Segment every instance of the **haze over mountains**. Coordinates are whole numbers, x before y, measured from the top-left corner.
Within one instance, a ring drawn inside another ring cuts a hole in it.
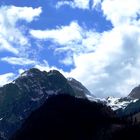
[[[44,128],[49,130],[50,126],[49,121],[55,121],[52,126],[53,129],[56,124],[54,123],[59,123],[63,127],[56,126],[62,128],[63,132],[68,121],[72,121],[76,127],[73,131],[73,133],[79,128],[78,134],[73,136],[73,140],[76,136],[77,140],[81,137],[80,135],[80,129],[82,129],[81,131],[85,131],[85,128],[90,129],[86,125],[90,125],[91,131],[95,130],[96,131],[98,130],[102,132],[106,127],[111,136],[112,134],[112,128],[115,124],[115,129],[119,130],[116,125],[120,125],[122,129],[122,127],[124,122],[120,122],[120,117],[124,117],[129,118],[130,114],[139,120],[139,115],[137,115],[140,111],[140,102],[139,89],[138,87],[132,90],[128,97],[122,98],[117,98],[109,97],[106,99],[99,99],[89,92],[87,88],[78,81],[73,78],[66,79],[60,72],[56,70],[52,70],[48,72],[39,70],[35,68],[31,69],[23,73],[15,80],[11,83],[7,84],[0,88],[0,140],[8,139],[14,134],[16,135],[13,138],[21,140],[21,137],[24,133],[26,138],[24,140],[28,139],[27,135],[28,133],[28,124],[33,123],[34,125],[29,128],[29,132],[31,135],[31,140],[37,136],[33,135],[34,131],[38,131],[38,135],[43,135],[50,138],[43,130],[43,134],[42,134],[41,130]],[[57,120],[50,119],[48,115],[50,115],[50,117],[54,117],[51,110],[53,106],[54,112],[58,113],[60,109],[61,110]],[[84,140],[89,135],[97,135],[95,140],[99,138],[99,134],[94,133],[90,132],[85,132],[85,136],[82,136]],[[41,110],[41,115],[34,118],[32,112],[36,112],[33,114],[38,114],[38,111]],[[73,128],[69,123],[67,133]],[[97,119],[96,127],[100,126],[98,129],[93,127],[93,126]],[[85,112],[85,116],[81,116],[82,111]],[[75,116],[66,116],[67,112],[68,114],[72,114]],[[38,126],[33,122],[39,121]],[[93,118],[95,114],[100,118]],[[98,112],[96,112],[98,107],[100,108]],[[74,115],[75,111],[79,114]],[[100,117],[104,120],[102,123]],[[41,127],[39,131],[37,126]],[[80,128],[81,124],[85,126]],[[68,136],[64,137],[61,135],[62,138],[66,138]],[[39,120],[43,118],[42,122]],[[104,136],[102,134],[101,140]],[[77,108],[76,110],[72,110],[75,108]],[[78,122],[78,119],[82,121]],[[42,123],[46,123],[43,126]],[[17,130],[19,130],[22,129],[16,133]],[[51,129],[49,133],[52,133]],[[107,130],[105,135],[108,133]],[[66,103],[68,99],[68,104]],[[43,120],[46,118],[48,120]],[[107,120],[107,125],[105,123]],[[73,120],[76,119],[76,122]],[[106,116],[105,114],[109,114]],[[85,120],[89,119],[89,121]],[[49,126],[45,125],[49,124]],[[54,100],[54,102],[51,101]]]

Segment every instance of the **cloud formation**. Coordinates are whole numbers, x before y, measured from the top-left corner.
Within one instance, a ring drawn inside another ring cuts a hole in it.
[[[140,39],[139,41],[140,35],[140,31],[139,27],[135,27],[135,26],[130,25],[128,26],[122,26],[114,29],[110,31],[106,32],[103,33],[98,44],[96,44],[97,46],[95,52],[88,53],[77,55],[74,59],[75,64],[76,68],[71,71],[70,75],[71,75],[81,81],[94,93],[98,96],[102,96],[113,95],[115,96],[126,95],[130,92],[132,88],[140,83],[140,75],[138,71],[139,71],[140,65],[140,58],[139,54],[140,48]]]
[[[101,6],[101,8],[103,12],[107,19],[108,20],[110,20],[114,26],[117,26],[121,24],[129,24],[133,23],[137,21],[137,17],[139,16],[140,12],[140,1],[138,0],[122,0],[124,1],[120,0],[102,0],[104,1],[100,2]]]
[[[8,51],[18,56],[20,51],[24,51],[28,48],[30,44],[28,38],[24,35],[25,29],[24,30],[22,29],[23,27],[18,25],[18,22],[24,20],[22,21],[30,22],[36,19],[41,13],[42,12],[41,7],[37,8],[28,7],[24,7],[8,6],[1,6],[0,9],[0,51]]]
[[[81,30],[80,26],[75,22],[71,22],[69,26],[62,26],[55,29],[49,30],[31,30],[30,33],[33,37],[40,39],[47,40],[51,39],[54,42],[58,43],[62,45],[70,44],[74,41],[76,40],[80,40],[81,38],[81,33],[80,35]],[[75,34],[72,33],[74,32]]]
[[[90,0],[70,0],[72,1],[68,0],[63,0],[65,1],[61,1],[57,2],[56,7],[57,8],[59,8],[65,5],[67,5],[73,8],[79,8],[85,10],[85,9],[89,9],[90,4],[89,6],[89,4]]]
[[[64,26],[57,26],[56,28],[43,30],[39,29],[31,29],[29,33],[33,39],[37,40],[51,43],[54,53],[61,54],[59,55],[65,54],[65,58],[58,59],[58,61],[66,66],[73,66],[70,72],[66,72],[62,70],[60,70],[64,75],[69,77],[73,77],[80,81],[94,94],[98,97],[105,97],[110,95],[117,96],[123,96],[128,95],[132,88],[140,84],[140,75],[139,71],[140,67],[140,54],[139,56],[140,48],[140,21],[139,17],[140,13],[140,0],[92,0],[78,0],[68,1],[64,0],[57,3],[56,7],[59,8],[65,5],[71,6],[73,8],[77,8],[89,10],[90,9],[92,13],[91,7],[98,11],[100,10],[104,17],[111,22],[113,26],[111,30],[103,31],[102,33],[98,32],[94,29],[89,29],[85,26],[80,26],[77,21],[71,21],[68,25]],[[8,6],[0,8],[0,30],[2,31],[0,34],[0,50],[6,50],[14,53],[17,57],[5,57],[0,59],[13,65],[21,65],[21,62],[24,62],[23,65],[33,65],[41,70],[58,69],[56,66],[49,66],[48,62],[44,59],[43,63],[28,59],[28,57],[20,56],[18,55],[20,50],[26,50],[25,46],[29,47],[30,45],[29,38],[26,37],[20,26],[18,26],[18,21],[24,20],[28,23],[34,20],[41,14],[42,10],[41,8],[23,7]],[[5,81],[9,81],[7,79],[8,75],[6,75]],[[91,2],[92,6],[90,4]]]
[[[0,75],[0,87],[11,82],[15,77],[15,74],[13,73],[5,73],[7,74]]]
[[[37,62],[36,61],[25,58],[17,57],[4,57],[0,59],[2,60],[0,61],[3,61],[13,65],[23,65],[21,66],[26,65],[35,65]]]
[[[89,31],[80,26],[76,21],[72,21],[68,26],[63,26],[55,28],[57,29],[47,30],[31,30],[30,33],[32,36],[33,37],[42,40],[46,41],[48,40],[56,44],[54,45],[58,46],[58,47],[54,49],[55,53],[61,53],[65,52],[65,53],[67,57],[64,59],[60,61],[62,63],[66,65],[70,65],[74,64],[73,62],[73,58],[75,54],[85,53],[89,52],[94,51],[95,48],[94,47],[99,40],[100,36],[101,35],[93,31]]]
[[[68,73],[64,73],[68,76],[74,77],[80,81],[94,94],[99,97],[105,97],[110,95],[115,96],[124,96],[128,95],[132,88],[140,84],[140,76],[139,72],[140,66],[140,54],[139,56],[140,48],[140,21],[138,17],[140,13],[140,1],[138,0],[130,1],[132,0],[123,0],[125,1],[117,0],[97,0],[93,2],[93,8],[97,9],[96,6],[99,6],[107,20],[110,20],[113,26],[113,28],[107,31],[100,33],[94,30],[89,30],[79,25],[76,21],[71,22],[68,26],[62,26],[52,30],[33,30],[30,32],[32,36],[38,39],[45,40],[51,40],[55,44],[59,45],[60,47],[54,49],[55,52],[60,53],[65,53],[69,52],[66,58],[60,61],[68,65],[74,64],[74,68]]]

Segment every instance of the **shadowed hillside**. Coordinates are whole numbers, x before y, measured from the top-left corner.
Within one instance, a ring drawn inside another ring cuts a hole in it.
[[[54,96],[50,97],[44,105],[40,108],[31,114],[31,115],[25,122],[22,126],[22,128],[15,134],[11,140],[57,140],[55,139],[64,140],[87,140],[103,138],[109,137],[105,133],[108,133],[110,127],[113,121],[115,116],[112,110],[109,108],[101,104],[93,102],[89,102],[88,100],[84,99],[80,99],[67,95],[57,95],[59,96]]]

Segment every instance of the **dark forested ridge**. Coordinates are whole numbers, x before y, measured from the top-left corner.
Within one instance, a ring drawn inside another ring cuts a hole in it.
[[[87,140],[92,138],[93,137],[97,137],[96,135],[101,128],[105,130],[110,125],[111,121],[115,116],[114,112],[109,108],[108,107],[98,103],[93,102],[89,102],[89,101],[84,99],[80,99],[67,95],[57,95],[59,96],[54,96],[49,98],[45,104],[40,108],[31,114],[31,115],[26,121],[23,125],[21,129],[16,133],[12,140],[29,140],[27,139],[34,140],[52,140],[56,139],[63,140]]]
[[[139,132],[140,130],[139,125],[135,125],[130,121],[117,118],[115,114],[110,108],[99,103],[91,102],[85,99],[80,99],[64,94],[66,95],[59,95],[50,97],[44,105],[37,110],[32,113],[19,130],[15,134],[11,139],[12,140],[57,140],[55,139],[62,140],[119,140],[127,138],[128,140],[136,135],[139,136],[138,130]]]

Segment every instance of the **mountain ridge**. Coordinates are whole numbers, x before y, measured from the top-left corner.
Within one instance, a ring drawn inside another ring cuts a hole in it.
[[[58,95],[50,97],[46,103],[38,109],[32,113],[19,130],[12,138],[12,140],[26,140],[30,139],[39,140],[53,140],[57,139],[66,140],[90,140],[93,136],[96,137],[100,137],[99,133],[98,135],[98,129],[99,131],[103,128],[106,127],[109,129],[108,125],[115,116],[114,112],[108,107],[100,103],[92,102],[86,99],[76,98],[67,94],[63,94],[65,95]],[[103,135],[101,135],[101,137],[106,137]],[[106,129],[104,133],[107,133]]]
[[[31,112],[39,107],[45,102],[48,97],[52,95],[66,93],[72,96],[74,96],[78,98],[87,98],[85,94],[81,93],[82,92],[76,93],[74,90],[68,82],[68,81],[60,72],[56,70],[52,70],[48,72],[44,71],[42,72],[35,68],[33,68],[27,71],[26,71],[20,75],[17,79],[10,83],[5,85],[2,87],[0,87],[0,109],[1,107],[0,114],[0,134],[2,134],[3,138],[8,137],[16,131],[27,117],[29,116]]]
[[[100,103],[94,102],[92,102],[86,99],[76,98],[67,94],[63,95],[63,94],[59,95],[54,95],[48,98],[48,102],[47,102],[42,106],[38,109],[33,112],[32,113],[26,120],[25,122],[19,130],[12,136],[11,140],[54,140],[58,139],[63,140],[119,140],[125,140],[123,139],[131,140],[135,138],[139,139],[140,137],[140,125],[130,119],[126,118],[120,118],[116,117],[115,112],[114,112],[108,107]]]
[[[140,100],[130,97],[129,96],[124,98],[113,98],[101,99],[97,98],[92,94],[90,92],[85,86],[74,78],[70,78],[66,79],[60,72],[56,70],[52,70],[48,72],[44,71],[41,71],[35,68],[30,69],[24,72],[16,79],[12,82],[3,86],[4,87],[0,87],[0,109],[1,107],[0,114],[0,134],[2,138],[7,140],[23,123],[25,119],[29,116],[31,112],[37,109],[45,103],[49,96],[61,94],[67,94],[77,98],[87,99],[92,102],[101,103],[110,107],[119,115],[117,116],[123,116],[127,114],[138,112],[140,108]]]

